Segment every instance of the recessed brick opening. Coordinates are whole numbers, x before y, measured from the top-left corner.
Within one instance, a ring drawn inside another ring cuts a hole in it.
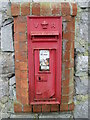
[[[12,15],[14,18],[14,37],[15,57],[15,67],[16,87],[16,99],[17,99],[14,105],[14,111],[17,112],[49,112],[66,111],[70,111],[74,109],[73,94],[74,96],[74,82],[73,78],[74,70],[74,51],[75,23],[75,17],[77,13],[77,5],[74,3],[70,3],[66,2],[68,3],[12,3],[11,7],[11,11]],[[27,37],[27,17],[28,15],[33,16],[62,16],[62,71],[61,90],[61,103],[60,105],[54,104],[49,104],[41,105],[43,104],[37,105],[30,105],[29,102],[29,88],[28,69],[28,56]]]

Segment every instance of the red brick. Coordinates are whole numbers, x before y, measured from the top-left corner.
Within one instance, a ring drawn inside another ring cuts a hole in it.
[[[71,21],[67,22],[66,30],[69,32],[72,31],[70,32],[75,31],[75,17],[73,17],[72,16]]]
[[[17,101],[21,103],[22,103],[22,99],[21,95],[17,95],[17,94],[16,92]]]
[[[75,31],[75,17],[72,17],[72,23],[71,21],[72,25],[72,31]]]
[[[23,112],[29,113],[27,112],[32,112],[32,106],[30,105],[24,105],[23,108]]]
[[[69,105],[69,109],[70,111],[74,110],[74,106],[75,108],[74,102],[70,104]]]
[[[27,71],[20,71],[20,76],[22,80],[27,80]]]
[[[19,43],[20,42],[16,41],[14,43],[15,52],[18,51],[19,51]]]
[[[16,97],[18,101],[22,103],[22,99],[21,92],[22,92],[21,85],[21,81],[20,80],[16,78]]]
[[[74,69],[73,66],[70,70],[70,86],[73,85],[73,79],[74,73]]]
[[[29,98],[27,97],[25,96],[27,95],[23,96],[22,97],[22,104],[24,105],[28,105],[29,103]]]
[[[60,106],[60,110],[61,112],[68,111],[68,104],[61,104]]]
[[[70,79],[70,70],[68,69],[66,70],[65,71],[65,80],[66,80]]]
[[[17,92],[16,90],[16,95],[17,101],[20,101],[18,102],[22,103],[22,99],[20,94],[17,93]]]
[[[72,49],[71,54],[72,59],[74,59],[74,49]]]
[[[27,62],[20,62],[20,70],[27,70]]]
[[[71,67],[70,61],[64,61],[65,67],[65,69],[67,69]]]
[[[51,15],[52,12],[50,7],[50,3],[43,3],[43,1],[40,5],[40,11],[41,9],[40,14],[40,15],[47,16]]]
[[[14,24],[15,28],[14,26],[14,32],[20,33],[18,32],[24,32],[25,34],[26,30],[26,23],[22,23],[20,22],[16,24]]]
[[[20,94],[21,90],[21,80],[17,78],[16,79],[16,91],[18,91],[17,94]]]
[[[74,95],[74,91],[72,91],[72,92],[69,96],[69,101],[72,102],[73,100]]]
[[[21,62],[27,62],[27,52],[22,52],[24,51],[20,52],[19,56],[20,55],[19,57]]]
[[[62,96],[62,103],[68,103],[69,101],[69,96]]]
[[[20,41],[19,40],[19,34],[18,33],[14,33],[14,42]]]
[[[19,33],[19,41],[27,41],[27,38],[25,33]]]
[[[32,3],[32,15],[40,15],[40,3]]]
[[[72,32],[71,35],[71,40],[74,41],[75,39],[75,32]]]
[[[69,62],[70,60],[70,52],[69,51],[65,51],[64,57],[64,61],[68,60]]]
[[[16,78],[16,88],[18,91],[19,87],[21,90],[21,82],[20,78]],[[20,90],[19,89],[19,91],[20,91]]]
[[[14,33],[16,33],[16,25],[14,21]],[[16,37],[18,36],[14,36],[14,37],[15,39],[16,40],[18,39],[16,38],[15,37]],[[14,20],[15,22],[15,19]]]
[[[22,51],[27,51],[27,42],[19,42],[19,49],[22,53]]]
[[[28,105],[29,104],[29,100],[28,91],[28,87],[27,89],[21,88],[22,89],[21,96],[22,100],[21,101],[23,105]]]
[[[71,32],[66,32],[64,33],[63,31],[63,39],[70,40],[71,40]]]
[[[62,16],[65,16],[70,15],[70,7],[69,3],[61,3],[61,12]]]
[[[73,17],[73,20],[69,22],[67,22],[66,30],[69,31],[75,31],[75,22]]]
[[[72,43],[72,49],[74,53],[75,44],[74,40]]]
[[[30,3],[22,3],[21,6],[21,15],[25,16],[30,14]]]
[[[59,110],[59,105],[51,105],[51,112],[58,112]]]
[[[72,16],[76,16],[77,14],[77,4],[75,3],[71,3],[72,7],[72,12],[73,10],[72,15]]]
[[[19,65],[19,61],[16,61],[15,59],[15,70],[18,69],[19,71],[20,66]]]
[[[22,105],[18,103],[14,103],[14,112],[19,113],[23,112],[22,111]]]
[[[69,85],[68,87],[66,86],[64,87],[62,87],[62,95],[66,95],[69,94]]]
[[[17,100],[21,101],[21,91],[20,84],[18,87],[16,84],[16,92]],[[20,80],[19,79],[19,81],[20,81]]]
[[[15,70],[15,76],[16,78],[20,78],[20,70]]]
[[[16,24],[16,21],[18,17],[14,17],[14,25]],[[14,27],[15,27],[16,26],[14,26]],[[14,32],[15,32],[15,31],[14,30]]]
[[[33,112],[36,113],[41,112],[41,105],[33,105]]]
[[[23,23],[27,23],[27,16],[17,16],[19,17],[14,17],[14,24]]]
[[[68,16],[64,16],[62,17],[62,21],[66,21],[65,22],[67,21],[68,22],[72,20],[72,18],[69,14]]]
[[[60,15],[60,4],[58,3],[51,3],[52,13],[54,15],[58,15],[56,14]]]
[[[26,87],[27,88],[22,87],[25,86],[23,82],[23,80],[21,80],[21,90],[22,88],[21,96],[24,97],[28,97],[28,88]],[[26,82],[26,84],[27,84],[27,83]]]
[[[67,50],[68,52],[71,48],[71,41],[68,40],[65,45],[66,52]]]
[[[50,112],[50,105],[42,105],[42,112]]]
[[[20,15],[20,4],[18,3],[15,3],[11,4],[11,12],[12,16],[16,16]]]
[[[19,60],[20,58],[19,51],[15,51],[15,60]]]
[[[26,90],[25,91],[26,94],[28,92],[26,91],[27,89],[28,87],[28,82],[26,78],[26,80],[22,80],[22,77],[21,80],[21,88],[22,88],[26,89]]]
[[[62,80],[62,87],[68,87],[69,85],[69,80]]]

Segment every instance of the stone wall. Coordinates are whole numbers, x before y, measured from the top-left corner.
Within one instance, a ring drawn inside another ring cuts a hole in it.
[[[74,97],[75,103],[75,107],[76,105],[74,115],[77,117],[81,117],[83,118],[88,115],[88,4],[89,0],[88,1],[84,0],[81,3],[81,0],[76,0],[76,1],[78,5],[78,10],[76,20],[76,28],[75,45],[75,69],[74,73],[75,77],[75,99]]]
[[[88,1],[90,0],[74,0],[77,2],[78,6],[78,13],[76,19],[76,27],[75,46],[75,67],[74,71],[75,79],[75,95],[74,99],[75,105],[75,109],[73,113],[66,113],[60,116],[66,117],[69,116],[73,118],[87,118],[88,116]],[[3,118],[12,116],[16,117],[12,114],[14,114],[13,107],[13,101],[14,101],[16,96],[15,83],[14,61],[14,56],[13,37],[13,18],[10,17],[10,13],[9,6],[8,2],[0,2],[0,117]],[[37,0],[35,0],[36,3]],[[38,117],[38,116],[39,115],[35,116]],[[14,1],[15,2],[18,0]],[[14,0],[10,0],[12,1]],[[19,1],[20,3],[20,0]]]
[[[15,97],[15,79],[14,75],[15,77],[14,66],[14,55],[13,38],[13,28],[12,30],[13,24],[13,19],[8,16],[7,13],[8,6],[8,2],[0,2],[0,117],[5,117],[3,118],[7,117],[6,118],[10,116],[10,113],[13,113],[13,100]]]

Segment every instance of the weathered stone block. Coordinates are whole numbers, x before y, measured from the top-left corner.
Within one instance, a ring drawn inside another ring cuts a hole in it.
[[[2,97],[0,101],[1,101],[1,103],[5,104],[9,99],[7,96],[3,96],[5,97]]]
[[[12,114],[10,118],[18,118],[16,119],[21,118],[27,118],[38,119],[38,114],[31,114],[33,113],[25,114],[23,112],[23,116],[22,114]]]
[[[11,100],[13,97],[13,86],[9,86],[9,93]]]
[[[88,82],[89,84],[88,80],[89,80],[88,76],[81,76],[79,77],[82,82],[82,84],[83,84],[88,87]]]
[[[1,27],[1,50],[4,51],[14,51],[13,44],[12,30],[12,24],[11,24]]]
[[[82,21],[82,20],[80,21],[80,23],[79,22],[76,22],[76,30],[77,32],[76,32],[75,47],[77,52],[79,52],[79,53],[85,53],[86,51],[88,51],[88,24],[87,21],[84,20]],[[81,19],[81,18],[80,18]]]
[[[83,76],[87,75],[88,71],[88,56],[77,56],[76,60],[75,61],[76,67],[76,71],[75,75],[78,76]]]
[[[88,22],[84,20],[81,20],[80,22],[80,26],[79,27],[80,31],[79,36],[80,34],[80,39],[85,39],[83,40],[88,41]],[[81,17],[81,19],[82,19],[82,18]]]
[[[2,14],[0,12],[0,26],[1,28],[2,20]]]
[[[8,1],[6,0],[2,1],[0,1],[0,11],[6,11],[7,9]]]
[[[4,26],[11,24],[13,21],[13,19],[11,18],[8,19],[1,25]]]
[[[9,110],[13,107],[13,103],[10,99],[5,105],[5,106],[2,110],[3,113],[7,113],[9,111],[11,111]]]
[[[79,6],[79,7],[83,8],[87,8],[88,6],[88,4],[89,0],[75,0],[75,2],[77,2]]]
[[[0,79],[0,99],[5,96],[9,96],[9,90],[8,85],[8,81],[5,81],[5,82]]]
[[[86,102],[81,102],[80,104],[76,104],[75,107],[75,109],[73,113],[74,113],[74,118],[88,118],[88,100],[84,101]]]
[[[14,55],[10,53],[4,53],[4,54],[2,53],[2,54],[0,54],[0,74],[5,74],[5,75],[10,77],[12,74],[14,74]],[[7,74],[7,75],[6,74]]]
[[[88,10],[86,7],[85,9],[79,8],[80,7],[82,6],[80,6],[78,8],[78,13],[76,18],[76,22],[75,26],[76,30],[75,45],[76,51],[77,53],[86,54],[87,54],[88,50]],[[85,6],[84,1],[88,6],[88,1],[83,0],[85,1],[78,0],[80,1],[75,1],[81,5],[84,4]],[[78,2],[81,1],[80,3]]]
[[[9,89],[9,96],[10,94],[9,98],[11,99],[15,99],[16,97],[16,87],[15,82],[16,84],[15,77],[16,76],[12,77],[9,81],[9,86],[10,84]]]
[[[62,113],[52,113],[54,114],[50,113],[45,115],[44,114],[40,114],[39,117],[41,120],[44,119],[52,118],[55,119],[59,119],[57,118],[61,119],[59,118],[64,119],[68,119],[73,118],[73,115],[69,112],[64,112]]]
[[[9,118],[10,117],[10,113],[1,113],[1,118]]]
[[[88,94],[84,95],[76,95],[75,97],[77,102],[75,104],[79,103],[78,104],[81,102],[86,102],[84,101],[88,100]]]
[[[82,11],[81,14],[81,20],[85,21],[83,22],[88,22],[88,13],[89,15],[88,11],[89,10],[85,11]]]
[[[80,94],[84,95],[88,93],[88,86],[83,83],[83,81],[82,79],[81,81],[79,77],[75,77],[75,81],[76,87],[75,85],[76,93],[76,94]],[[85,80],[84,79],[84,81],[85,81]]]
[[[7,0],[6,1],[0,2],[0,10],[2,13],[2,22],[6,21],[10,16],[8,15],[7,14],[8,7],[9,5]]]
[[[11,78],[9,82],[10,87],[11,86],[15,84],[16,83],[15,78],[15,76]]]
[[[5,105],[0,102],[0,113],[2,109]],[[1,120],[1,119],[0,118],[0,120]]]
[[[16,99],[16,90],[14,86],[9,86],[9,96],[10,94],[9,98],[12,99]]]

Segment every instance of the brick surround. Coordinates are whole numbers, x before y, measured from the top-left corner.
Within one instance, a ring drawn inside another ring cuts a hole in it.
[[[11,6],[11,11],[12,15],[14,18],[14,37],[15,57],[15,67],[16,87],[16,97],[17,99],[15,103],[14,104],[14,111],[17,112],[47,112],[66,111],[70,111],[74,109],[73,94],[74,96],[74,83],[73,79],[74,69],[74,47],[75,27],[75,17],[77,13],[77,5],[74,3],[67,3],[69,2],[65,3],[22,3],[12,3]],[[27,15],[34,16],[62,16],[62,22],[63,26],[62,33],[62,85],[61,104],[59,105],[30,105],[29,102],[29,90],[28,81],[29,83],[28,76],[28,57],[27,38]]]

